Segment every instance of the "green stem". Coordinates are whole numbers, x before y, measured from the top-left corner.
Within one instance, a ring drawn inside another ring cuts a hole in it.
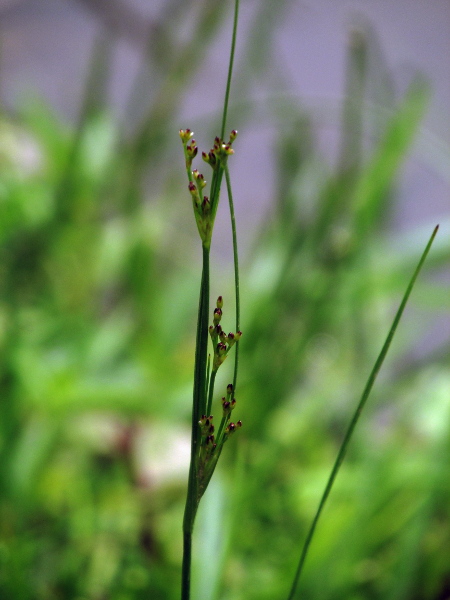
[[[420,271],[425,261],[438,230],[438,226],[436,226],[416,268],[407,288],[380,353],[374,365],[346,433],[340,448],[317,510],[312,522],[305,541],[290,592],[286,600],[293,600],[306,557],[319,519],[336,477],[344,459],[348,445],[360,416],[370,394],[374,383],[384,361],[402,315],[405,307]]]
[[[237,33],[238,18],[239,12],[239,0],[235,0],[234,18],[233,27],[232,40],[230,54],[229,65],[226,88],[222,120],[221,135],[221,139],[224,139],[226,124],[230,91],[232,74],[233,70],[234,57]]]
[[[204,414],[207,416],[211,415],[211,411],[212,401],[214,390],[215,380],[217,372],[217,370],[213,370],[211,373],[209,387],[208,397],[206,410]]]
[[[234,206],[231,183],[228,167],[227,165],[225,168],[225,174],[229,203],[229,207],[232,231],[234,264],[235,284],[236,325],[236,332],[240,331],[240,291],[239,268],[238,255],[237,238]],[[235,346],[235,359],[233,381],[233,389],[236,389],[237,376],[239,359],[239,351],[240,341]]]
[[[183,554],[181,596],[181,600],[190,600],[190,578],[191,568],[192,538],[194,523],[199,501],[199,495],[197,473],[200,438],[200,430],[198,422],[206,407],[206,385],[207,363],[208,332],[209,294],[210,283],[209,248],[203,247],[203,264],[198,313],[195,358],[191,441],[191,455],[186,502],[183,523]]]

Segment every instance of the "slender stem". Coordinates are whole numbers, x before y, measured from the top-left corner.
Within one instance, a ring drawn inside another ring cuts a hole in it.
[[[226,123],[227,117],[229,98],[233,68],[235,48],[236,42],[238,19],[239,11],[239,0],[235,0],[234,18],[233,27],[232,40],[230,54],[229,65],[226,88],[224,103],[222,122],[221,133],[221,137],[223,140],[225,133]]]
[[[439,227],[440,226],[436,226],[423,253],[411,279],[396,314],[386,339],[379,355],[370,374],[340,448],[317,510],[310,527],[303,548],[290,592],[286,600],[292,600],[294,596],[307,554],[312,539],[319,519],[334,482],[345,456],[348,445],[360,416],[370,394],[375,381],[386,356],[400,320],[407,302],[416,280],[428,254]]]
[[[235,284],[235,294],[236,316],[236,332],[240,330],[240,291],[239,268],[237,238],[235,217],[231,181],[228,166],[225,166],[225,174],[229,204],[232,231],[234,264]],[[239,350],[240,342],[235,345],[235,360],[233,380],[233,389],[236,389],[237,376],[239,359]]]
[[[183,556],[181,594],[181,600],[190,600],[190,585],[192,542],[192,536],[199,499],[197,468],[200,440],[200,430],[198,423],[202,413],[206,408],[206,385],[207,363],[208,332],[209,294],[210,283],[209,248],[203,247],[203,264],[198,313],[195,358],[191,441],[191,455],[186,502],[183,523]]]
[[[212,399],[213,397],[215,381],[217,370],[213,370],[211,373],[209,387],[208,398],[207,403],[206,410],[204,414],[208,416],[211,414]]]

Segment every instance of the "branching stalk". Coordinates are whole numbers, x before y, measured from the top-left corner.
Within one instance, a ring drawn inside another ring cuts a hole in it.
[[[209,200],[202,192],[205,182],[202,174],[192,170],[192,162],[198,150],[192,137],[193,133],[189,130],[180,130],[180,136],[183,143],[190,194],[192,198],[194,213],[203,248],[203,261],[197,324],[194,376],[191,443],[191,454],[186,502],[183,523],[183,555],[181,593],[181,600],[190,600],[191,561],[192,555],[192,540],[195,518],[200,500],[212,476],[224,442],[237,425],[231,423],[224,429],[227,418],[223,417],[220,429],[220,444],[214,442],[214,428],[206,416],[210,415],[217,369],[225,358],[224,354],[234,345],[236,354],[233,382],[233,390],[236,385],[238,358],[238,340],[241,334],[239,330],[240,311],[239,306],[239,283],[236,234],[231,188],[227,166],[227,158],[232,153],[231,144],[237,133],[233,130],[228,145],[224,141],[237,32],[239,0],[235,0],[234,22],[220,138],[216,138],[214,147],[208,155],[204,154],[204,158],[213,169]],[[214,350],[215,355],[212,361],[208,358],[210,274],[209,255],[215,217],[219,201],[220,189],[224,171],[226,175],[233,234],[233,246],[235,259],[236,305],[236,334],[231,334],[227,337],[222,331],[212,330],[213,336],[225,336]]]

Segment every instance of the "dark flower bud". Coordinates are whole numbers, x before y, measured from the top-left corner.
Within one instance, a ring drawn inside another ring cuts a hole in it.
[[[211,205],[210,204],[209,198],[207,196],[203,196],[203,201],[201,205],[202,207],[203,213],[206,214],[210,212]]]

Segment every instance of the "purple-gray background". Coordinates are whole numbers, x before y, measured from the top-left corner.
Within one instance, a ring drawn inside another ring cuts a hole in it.
[[[290,0],[279,11],[279,4],[274,0],[273,22],[275,33],[269,68],[278,72],[284,88],[279,92],[299,99],[303,105],[327,116],[324,120],[315,119],[323,153],[332,163],[339,125],[340,105],[344,88],[346,48],[350,26],[356,22],[369,23],[375,31],[384,60],[392,72],[399,97],[417,70],[425,75],[433,91],[429,109],[410,157],[405,165],[399,187],[399,200],[393,211],[393,227],[401,229],[417,224],[427,226],[444,219],[443,235],[450,233],[445,224],[450,215],[450,18],[450,0]],[[112,110],[120,117],[131,85],[141,62],[147,29],[167,4],[168,0],[110,0],[107,12],[100,8],[106,4],[100,0],[0,0],[1,53],[0,92],[3,101],[11,108],[19,106],[33,94],[42,96],[65,118],[74,121],[78,111],[87,67],[96,35],[106,25],[115,30],[114,68],[110,96]],[[239,140],[239,154],[243,157],[254,156],[253,160],[236,161],[237,194],[246,199],[237,206],[241,227],[252,227],[270,202],[273,189],[270,142],[273,131],[263,123],[252,122]],[[180,123],[174,123],[174,137],[179,127],[192,126],[200,121],[203,114],[213,115],[221,104],[224,86],[213,83],[225,79],[233,2],[230,1],[229,26],[222,29],[182,105]],[[237,56],[254,33],[251,29],[252,16],[261,4],[258,0],[241,0],[241,18],[238,41]],[[273,87],[268,91],[263,82],[252,82],[251,96],[256,105],[274,93]],[[210,142],[200,138],[202,145]]]

